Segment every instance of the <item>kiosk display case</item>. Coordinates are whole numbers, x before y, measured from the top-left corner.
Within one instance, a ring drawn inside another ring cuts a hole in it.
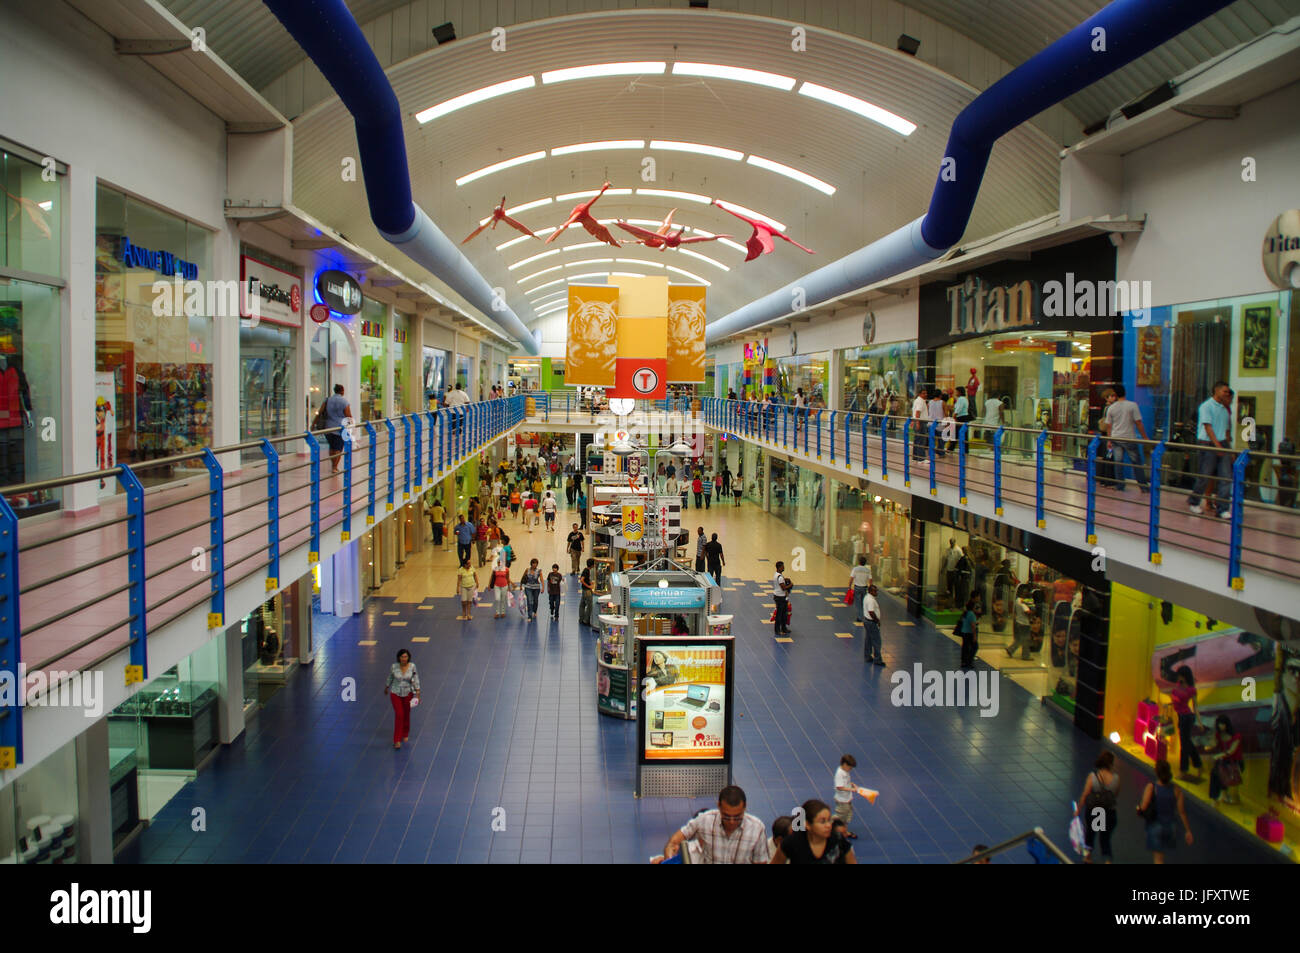
[[[600,626],[600,641],[597,662],[597,703],[599,712],[635,720],[637,705],[635,667],[628,635],[628,620],[626,616],[602,614],[599,618]]]

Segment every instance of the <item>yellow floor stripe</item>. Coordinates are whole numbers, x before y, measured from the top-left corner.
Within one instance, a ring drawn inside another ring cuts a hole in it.
[[[910,621],[901,621],[897,623],[899,626],[908,627],[915,626],[915,623]]]
[[[850,639],[854,638],[853,633],[835,633],[837,638],[845,638]]]
[[[400,615],[400,611],[386,611],[382,614],[385,616],[395,616]]]
[[[377,644],[377,640],[362,640],[358,642],[358,646],[373,646]]]
[[[791,643],[794,641],[792,638],[784,637],[776,637],[775,641],[779,643]]]
[[[430,637],[413,637],[410,641],[417,643],[426,643],[430,641]]]
[[[421,605],[416,608],[422,610],[428,610],[430,611],[435,607],[431,606]]]
[[[833,616],[827,615],[818,615],[817,618],[819,620],[829,620],[833,619]]]
[[[404,627],[408,625],[408,622],[404,621],[393,621],[390,626],[397,627]]]

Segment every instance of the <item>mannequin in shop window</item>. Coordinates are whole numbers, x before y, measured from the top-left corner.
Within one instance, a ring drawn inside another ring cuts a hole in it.
[[[6,355],[0,354],[0,480],[5,486],[23,483],[25,479],[25,431],[32,426],[32,406],[29,386],[18,360],[12,360]]]

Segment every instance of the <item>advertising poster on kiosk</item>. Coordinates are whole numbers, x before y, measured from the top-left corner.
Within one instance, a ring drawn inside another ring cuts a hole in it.
[[[720,643],[657,641],[640,641],[644,706],[643,760],[648,761],[725,761],[728,757],[728,644]]]

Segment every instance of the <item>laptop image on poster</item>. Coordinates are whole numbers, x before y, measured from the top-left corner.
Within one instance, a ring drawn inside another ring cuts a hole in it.
[[[708,700],[710,690],[708,686],[692,685],[688,687],[686,695],[680,699],[681,704],[689,706],[696,709],[700,709],[704,707]]]

